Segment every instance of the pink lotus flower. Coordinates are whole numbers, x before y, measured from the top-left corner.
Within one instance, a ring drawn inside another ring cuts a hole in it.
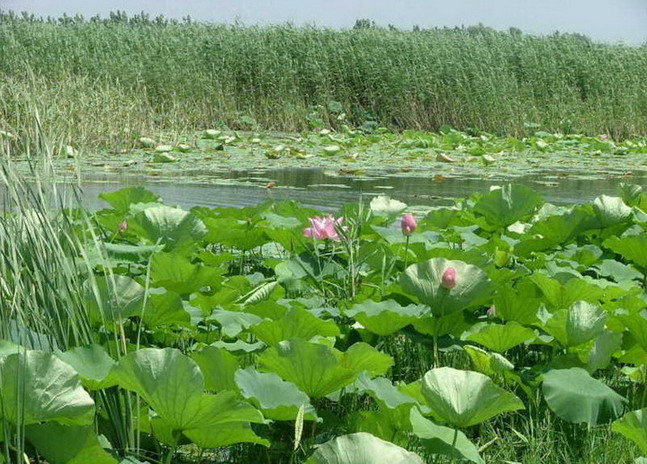
[[[123,220],[119,225],[119,233],[125,233],[128,229],[128,224],[126,220]]]
[[[449,266],[444,272],[441,278],[441,285],[445,288],[452,289],[456,286],[457,282],[457,272],[455,268]]]
[[[488,318],[496,318],[496,307],[493,305],[488,308],[487,313]]]
[[[340,217],[336,219],[332,216],[328,216],[323,218],[317,216],[309,219],[312,227],[305,228],[303,234],[307,237],[313,237],[314,239],[321,240],[330,239],[336,241],[340,241],[341,239],[338,233],[338,229],[344,221],[344,217]]]
[[[401,222],[401,227],[403,235],[407,237],[411,236],[417,227],[417,223],[415,218],[412,214],[408,213],[403,215]]]

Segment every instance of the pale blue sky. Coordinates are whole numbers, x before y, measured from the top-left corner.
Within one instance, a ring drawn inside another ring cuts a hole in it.
[[[145,11],[153,15],[162,14],[168,17],[191,15],[194,19],[219,22],[230,22],[237,19],[246,24],[261,24],[291,21],[296,24],[310,23],[331,27],[351,27],[356,18],[370,18],[383,25],[392,24],[404,28],[410,28],[415,24],[425,27],[438,26],[472,25],[481,22],[498,30],[514,26],[531,33],[572,32],[584,33],[597,40],[614,42],[621,41],[634,44],[647,42],[647,0],[272,0],[11,0],[0,0],[0,9],[31,12],[43,16],[80,13],[90,17],[97,13],[105,15],[112,10],[124,10],[129,13]]]

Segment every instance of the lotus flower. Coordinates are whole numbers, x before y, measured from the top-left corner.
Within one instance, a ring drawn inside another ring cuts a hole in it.
[[[336,219],[332,216],[328,216],[323,218],[317,216],[309,219],[312,227],[304,228],[304,236],[309,237],[313,237],[314,239],[321,240],[330,239],[336,241],[341,241],[340,237],[336,229],[343,223],[344,217],[340,217]]]
[[[123,220],[119,225],[119,233],[125,233],[128,229],[128,224],[126,220]]]
[[[441,278],[441,285],[445,288],[452,289],[456,286],[457,282],[457,273],[455,268],[449,266],[444,272]]]
[[[403,235],[407,237],[411,236],[417,227],[417,223],[416,220],[412,214],[408,213],[403,215],[401,222],[401,227]]]

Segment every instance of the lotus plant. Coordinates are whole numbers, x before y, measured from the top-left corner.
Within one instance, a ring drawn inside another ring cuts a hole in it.
[[[317,216],[310,218],[311,227],[304,228],[304,236],[313,238],[317,240],[321,240],[330,239],[339,242],[341,239],[338,233],[338,229],[344,221],[344,217],[343,216],[336,219],[332,215],[322,218]]]

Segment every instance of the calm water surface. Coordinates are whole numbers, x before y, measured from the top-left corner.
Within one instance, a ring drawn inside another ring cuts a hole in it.
[[[271,170],[237,170],[221,173],[219,182],[199,183],[187,183],[185,178],[177,181],[139,176],[93,176],[82,183],[82,197],[90,208],[100,208],[106,205],[96,197],[102,192],[116,190],[126,186],[141,185],[161,196],[166,204],[189,208],[195,206],[245,206],[259,203],[269,199],[298,201],[305,206],[326,210],[333,210],[345,203],[355,202],[362,198],[367,199],[380,194],[385,194],[412,205],[435,205],[450,204],[454,199],[468,196],[475,192],[486,192],[491,186],[512,182],[526,184],[542,194],[546,200],[555,203],[569,203],[589,201],[602,194],[616,195],[618,183],[624,182],[647,185],[647,177],[644,173],[630,177],[611,175],[594,178],[588,173],[570,173],[565,177],[561,174],[541,173],[508,180],[504,177],[474,178],[457,177],[431,178],[409,175],[400,171],[369,177],[342,176],[319,169],[286,169]],[[266,188],[267,182],[275,182],[275,188]]]

